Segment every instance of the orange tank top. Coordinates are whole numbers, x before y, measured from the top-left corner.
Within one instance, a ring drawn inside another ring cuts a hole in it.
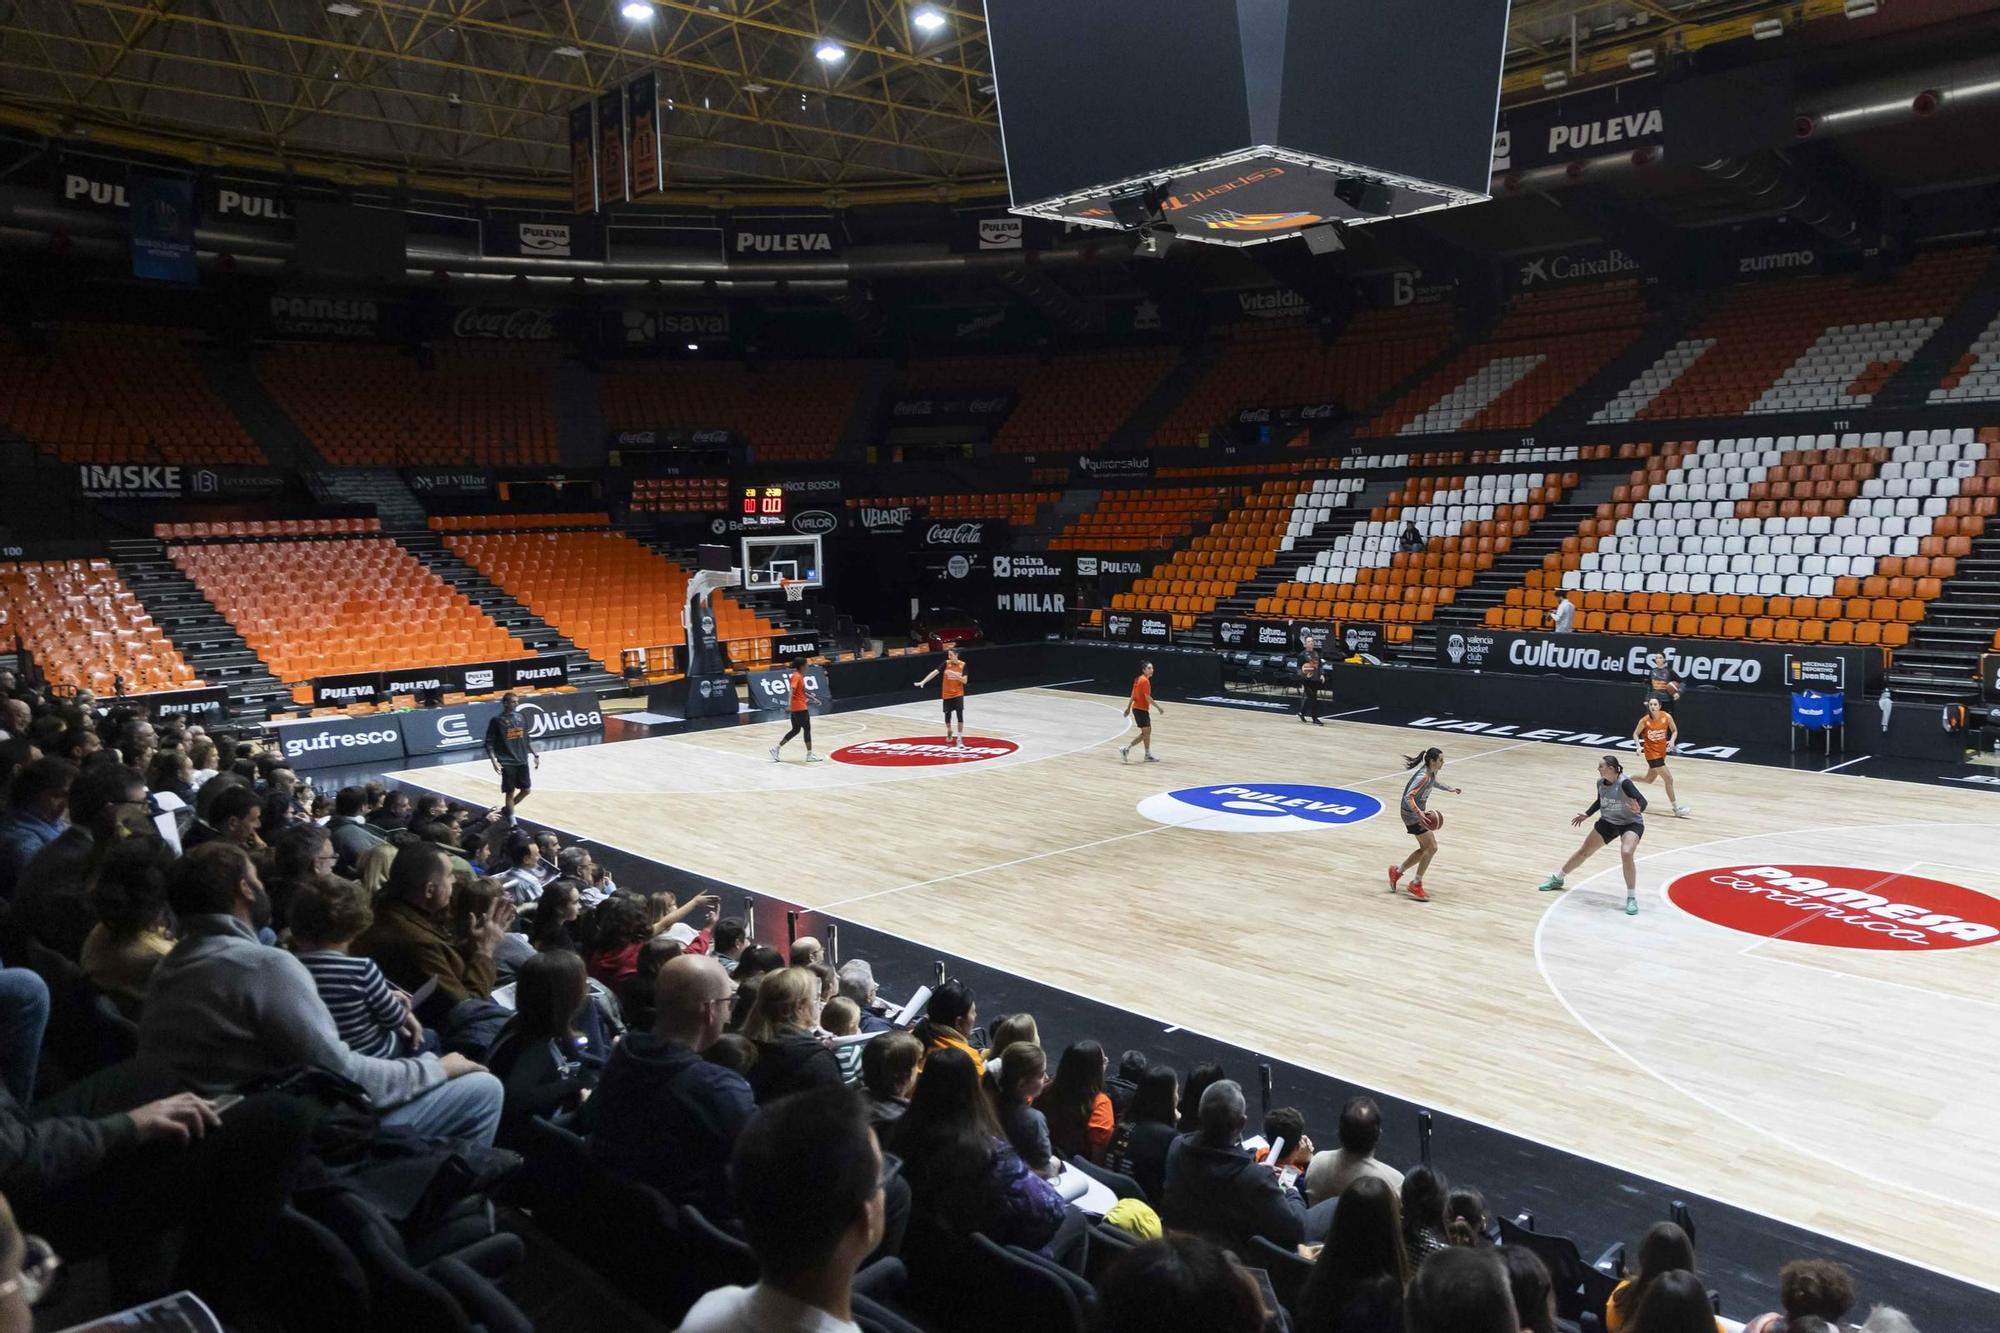
[[[947,663],[942,669],[942,698],[949,700],[963,697],[965,690],[966,671],[963,664]]]
[[[1641,723],[1641,746],[1643,757],[1649,760],[1664,759],[1667,755],[1670,727],[1663,721],[1657,726]]]

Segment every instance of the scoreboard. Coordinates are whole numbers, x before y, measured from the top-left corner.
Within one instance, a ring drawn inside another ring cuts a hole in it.
[[[784,522],[787,513],[786,496],[783,486],[777,485],[745,485],[741,492],[741,515],[746,520],[754,518]]]

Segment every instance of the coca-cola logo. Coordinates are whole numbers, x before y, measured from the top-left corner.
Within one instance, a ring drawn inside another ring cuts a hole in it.
[[[984,525],[976,522],[967,522],[955,525],[933,524],[926,530],[925,543],[931,546],[979,546],[983,539]]]
[[[456,312],[452,325],[452,336],[459,338],[473,338],[520,341],[548,341],[556,337],[553,311],[533,308],[465,307]]]

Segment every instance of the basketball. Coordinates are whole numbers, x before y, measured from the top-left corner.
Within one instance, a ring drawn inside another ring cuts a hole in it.
[[[1444,816],[1440,811],[1425,810],[1423,815],[1426,826],[1434,831],[1440,829],[1444,822]]]

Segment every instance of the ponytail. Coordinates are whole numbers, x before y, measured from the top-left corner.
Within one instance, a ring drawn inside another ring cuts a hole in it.
[[[1416,756],[1404,756],[1404,764],[1406,769],[1414,769],[1422,765],[1426,765],[1433,761],[1442,759],[1442,750],[1437,747],[1430,747]]]
[[[1602,756],[1601,763],[1610,767],[1621,776],[1624,772],[1621,760],[1616,756],[1612,755]]]

